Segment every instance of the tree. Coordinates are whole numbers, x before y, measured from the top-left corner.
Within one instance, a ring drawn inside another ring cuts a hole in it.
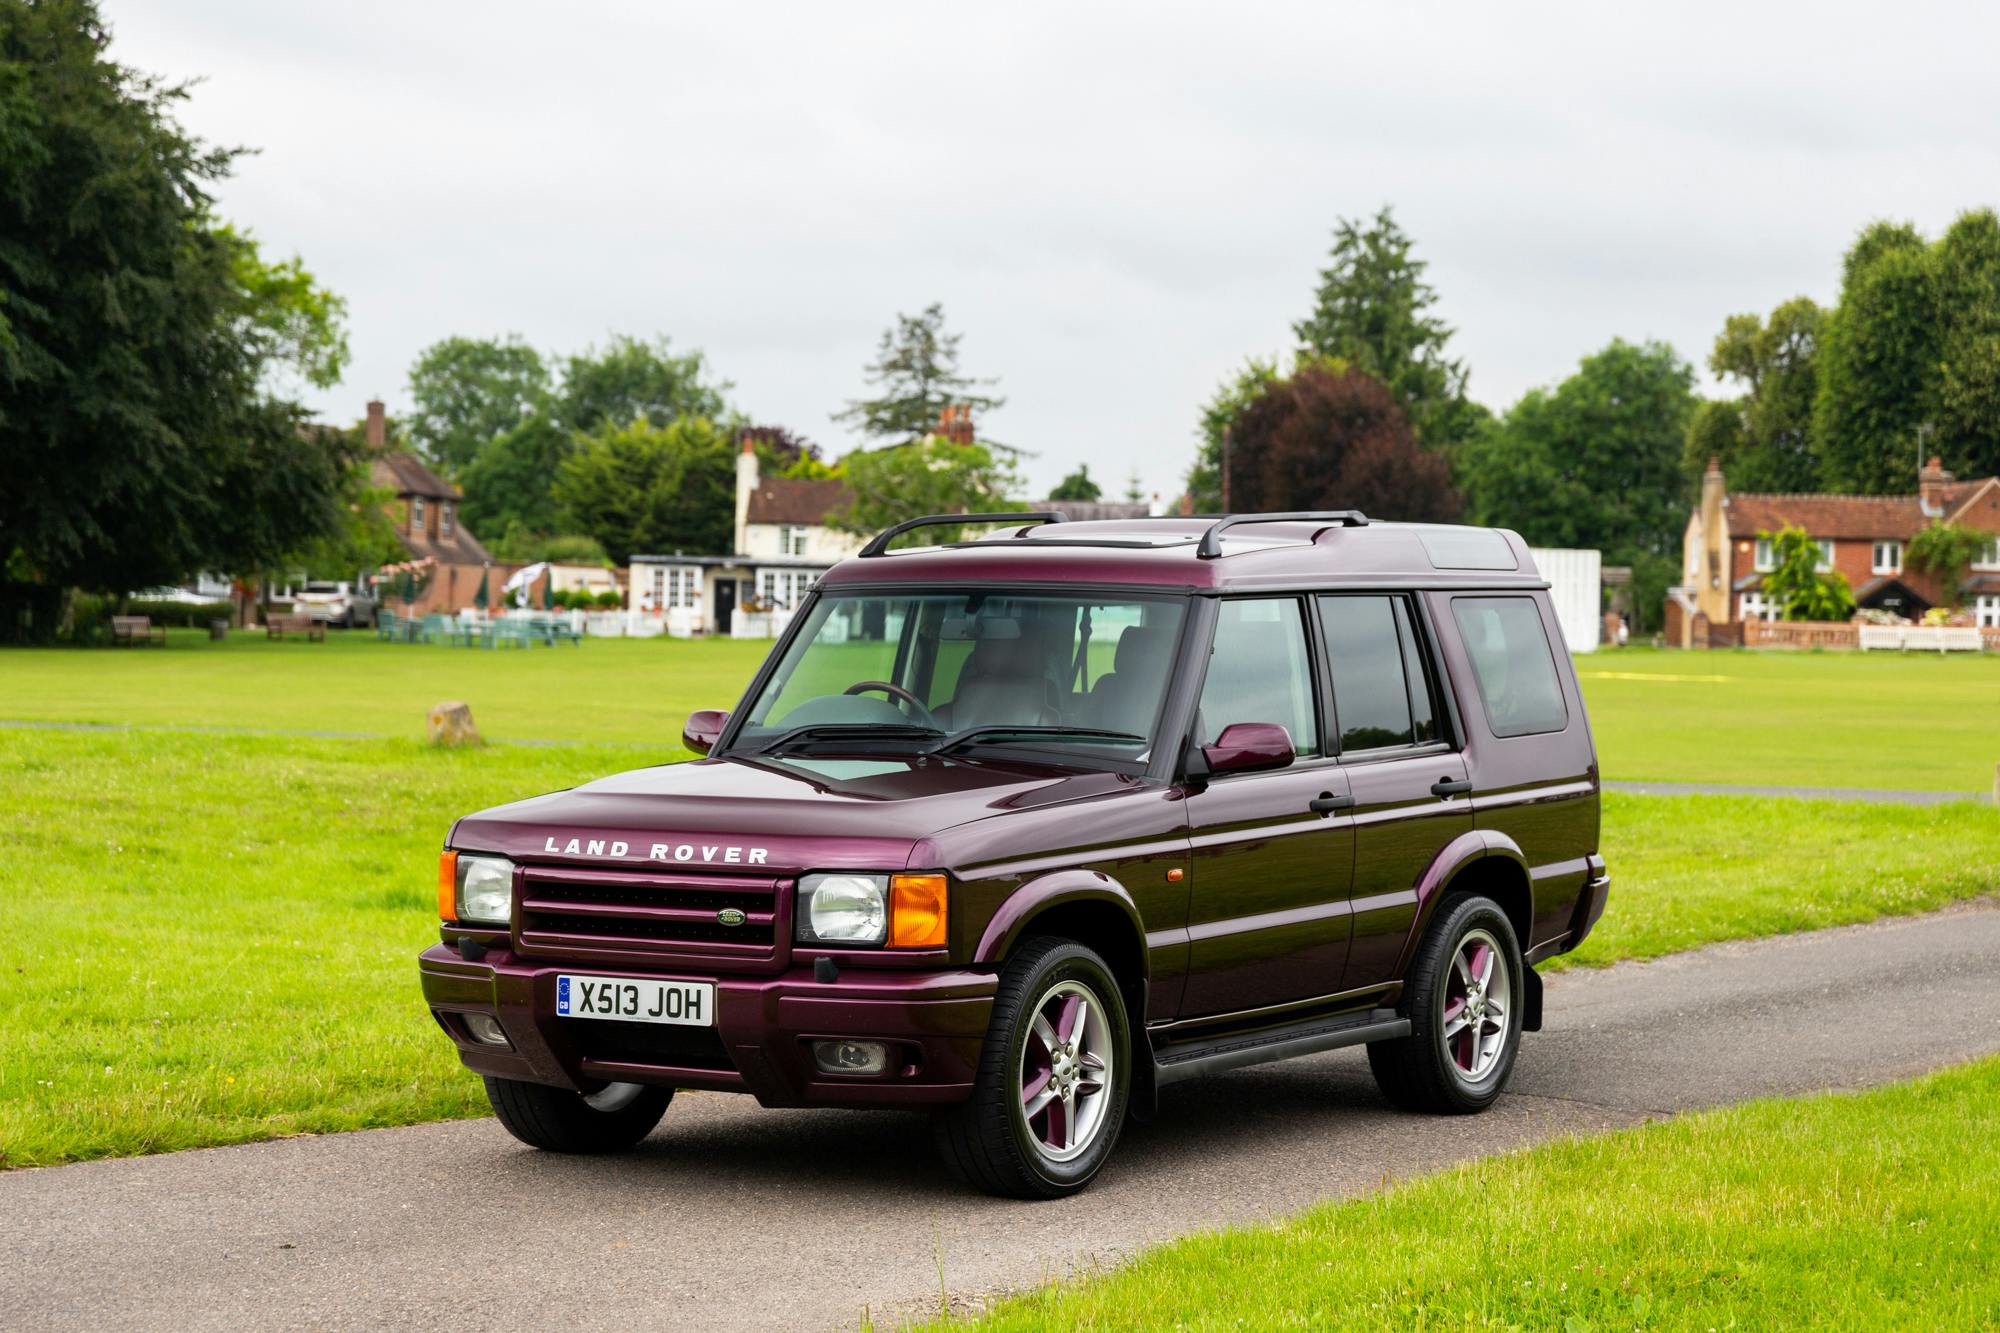
[[[1095,481],[1090,478],[1087,463],[1080,465],[1076,471],[1066,476],[1049,494],[1050,499],[1086,502],[1095,502],[1101,498],[1101,489]]]
[[[760,469],[767,474],[789,477],[822,479],[839,475],[839,468],[824,461],[819,445],[785,427],[777,425],[746,426],[738,432],[739,438],[750,440],[759,458]]]
[[[1685,494],[1678,470],[1694,407],[1693,370],[1668,346],[1653,341],[1636,345],[1615,339],[1554,389],[1533,389],[1463,450],[1461,472],[1472,522],[1516,529],[1534,546],[1598,548],[1607,563],[1633,566],[1635,604],[1641,617],[1654,616],[1678,570],[1680,539],[1686,523]]]
[[[875,360],[865,369],[865,379],[880,390],[876,398],[849,401],[847,408],[832,417],[837,421],[855,423],[864,434],[878,439],[905,442],[925,438],[938,424],[945,406],[964,406],[979,416],[1004,406],[1004,398],[971,392],[978,386],[996,384],[997,380],[972,378],[959,373],[958,348],[962,335],[945,333],[943,307],[935,301],[916,317],[898,313],[895,325],[882,334]]]
[[[1276,359],[1252,357],[1230,378],[1224,381],[1202,408],[1197,433],[1200,441],[1195,462],[1185,481],[1196,513],[1219,513],[1223,510],[1221,476],[1224,432],[1232,429],[1244,411],[1278,378]]]
[[[1288,379],[1272,381],[1242,413],[1231,434],[1230,481],[1232,505],[1241,512],[1302,510],[1359,509],[1375,518],[1417,521],[1448,521],[1457,517],[1462,503],[1451,482],[1449,461],[1418,443],[1397,400],[1384,384],[1359,371],[1309,363]]]
[[[1135,467],[1129,474],[1123,497],[1124,502],[1130,504],[1144,503],[1146,499],[1143,481],[1139,472]]]
[[[1950,465],[1967,475],[2000,474],[2000,220],[1991,209],[1979,209],[1961,215],[1941,238],[1934,253],[1944,335],[1935,402],[1936,446]]]
[[[853,497],[851,504],[828,520],[838,529],[860,535],[871,535],[897,523],[928,514],[1019,511],[1023,506],[1007,497],[1019,481],[1010,462],[980,443],[960,444],[939,436],[929,436],[908,444],[851,453],[843,460],[845,478]],[[925,541],[951,540],[952,528],[925,530]]]
[[[595,538],[614,562],[623,565],[637,552],[680,550],[692,553],[725,553],[732,543],[734,519],[734,448],[731,434],[707,419],[683,417],[659,427],[642,420],[578,438],[576,450],[560,463],[553,492],[559,515],[567,530]]]
[[[1808,621],[1844,621],[1852,616],[1855,604],[1847,578],[1837,570],[1822,570],[1820,548],[1803,527],[1787,526],[1775,535],[1765,531],[1758,535],[1772,543],[1774,567],[1762,580],[1762,591],[1779,605],[1785,620]]]
[[[453,476],[470,464],[485,445],[512,431],[533,414],[548,407],[551,379],[540,353],[511,334],[503,339],[480,339],[452,336],[426,347],[412,366],[407,380],[414,407],[408,418],[408,431],[418,451]]]
[[[1826,313],[1808,298],[1798,297],[1775,308],[1767,321],[1754,314],[1731,315],[1716,340],[1707,364],[1718,380],[1735,380],[1745,392],[1733,402],[1703,402],[1690,420],[1682,470],[1693,487],[1711,457],[1719,458],[1734,487],[1748,491],[1803,492],[1820,489],[1819,451],[1814,431],[1814,411],[1818,394],[1820,330]]]
[[[1911,228],[1877,224],[1864,233],[1848,256],[1840,303],[1824,327],[1821,376],[1815,412],[1823,478],[1832,489],[1853,493],[1886,493],[1909,488],[1917,462],[1919,426],[1931,420],[1937,409],[1936,372],[1942,353],[1935,265],[1922,239]]]
[[[1463,363],[1444,354],[1454,330],[1429,312],[1438,298],[1423,276],[1428,263],[1412,258],[1413,244],[1386,205],[1372,220],[1338,219],[1328,266],[1321,271],[1313,312],[1293,326],[1303,349],[1316,357],[1336,359],[1388,386],[1423,442],[1449,450],[1475,425],[1466,418],[1466,373]]]
[[[295,259],[268,265],[253,242],[213,216],[211,191],[230,172],[236,153],[205,145],[181,129],[174,114],[188,90],[118,65],[107,56],[108,32],[93,0],[0,3],[0,604],[0,633],[16,633],[21,607],[31,608],[37,634],[52,628],[65,587],[116,590],[179,581],[202,569],[255,571],[340,525],[342,491],[351,466],[338,433],[304,431],[302,409],[266,389],[287,370],[314,382],[336,373],[345,348],[340,304]]]
[[[730,414],[724,395],[731,386],[726,382],[709,383],[705,355],[698,350],[675,355],[665,335],[649,341],[617,334],[602,352],[594,348],[567,358],[554,416],[573,432],[590,432],[609,425],[622,426],[641,419],[660,427],[679,417],[698,417],[724,423]]]
[[[532,533],[548,534],[554,531],[559,520],[553,488],[561,464],[574,450],[573,437],[544,411],[536,411],[496,438],[486,443],[460,473],[459,481],[464,494],[461,510],[467,525],[476,531],[496,535],[515,526]]]

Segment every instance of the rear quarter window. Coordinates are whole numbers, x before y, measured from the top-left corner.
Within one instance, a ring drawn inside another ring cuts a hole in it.
[[[1526,597],[1453,598],[1453,613],[1473,671],[1491,732],[1500,738],[1562,731],[1567,726],[1567,713],[1548,636],[1534,599]]]

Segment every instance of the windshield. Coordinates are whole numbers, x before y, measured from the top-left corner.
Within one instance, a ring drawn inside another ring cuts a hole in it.
[[[1149,755],[1185,611],[1184,598],[1094,594],[1059,595],[990,589],[958,592],[822,595],[755,701],[732,749],[755,750],[809,745],[822,751],[859,744],[961,749],[989,744],[1042,751],[1142,768]]]

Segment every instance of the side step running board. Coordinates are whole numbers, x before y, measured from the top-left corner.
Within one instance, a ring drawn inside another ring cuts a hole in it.
[[[1320,1020],[1202,1043],[1192,1043],[1155,1052],[1155,1085],[1161,1086],[1222,1071],[1301,1056],[1344,1047],[1410,1036],[1411,1022],[1391,1009],[1377,1009],[1367,1013]]]

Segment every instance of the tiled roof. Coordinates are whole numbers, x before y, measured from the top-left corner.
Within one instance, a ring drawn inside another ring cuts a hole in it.
[[[746,522],[750,523],[812,525],[825,524],[828,515],[848,507],[853,501],[852,493],[843,481],[836,479],[818,479],[773,477],[762,480],[750,497]]]
[[[1927,524],[1916,495],[1884,496],[1730,493],[1726,502],[1726,522],[1732,535],[1749,537],[1761,532],[1775,533],[1786,526],[1802,527],[1813,538],[1874,539],[1908,539]]]
[[[491,564],[491,557],[482,543],[460,524],[455,524],[453,535],[448,538],[432,539],[422,533],[411,533],[398,527],[395,533],[413,558],[432,558],[443,564]]]
[[[378,487],[392,490],[399,496],[416,495],[435,499],[459,498],[461,494],[458,488],[440,479],[414,455],[406,452],[390,452],[377,457],[372,467],[372,481]]]

